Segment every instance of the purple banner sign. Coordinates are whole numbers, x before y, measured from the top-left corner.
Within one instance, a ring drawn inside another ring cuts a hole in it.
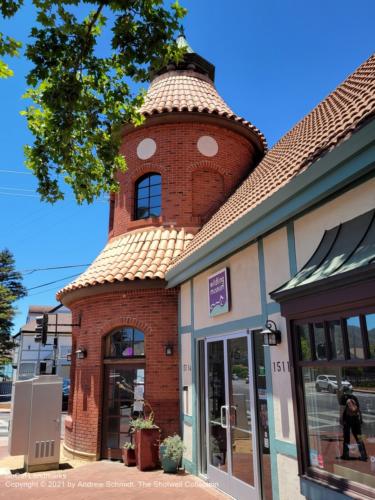
[[[224,268],[208,278],[209,311],[210,316],[213,317],[225,313],[229,311],[229,297],[228,274],[228,269]]]

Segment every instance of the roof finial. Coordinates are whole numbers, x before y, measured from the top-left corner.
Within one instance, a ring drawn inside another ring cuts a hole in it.
[[[186,53],[194,53],[193,49],[191,48],[186,39],[184,31],[184,29],[181,25],[180,33],[177,38],[176,41],[178,48],[185,48]]]
[[[177,64],[175,61],[171,61],[155,72],[152,76],[160,75],[166,72],[180,70],[186,70],[205,75],[213,82],[214,81],[215,67],[209,62],[194,51],[188,43],[185,36],[183,27],[181,25],[179,33],[176,39],[176,44],[179,49],[184,49],[182,58]]]

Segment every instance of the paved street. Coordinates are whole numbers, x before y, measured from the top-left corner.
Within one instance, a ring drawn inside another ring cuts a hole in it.
[[[4,412],[0,411],[0,437],[6,437],[8,436],[9,428],[10,412]],[[64,435],[64,424],[66,416],[66,412],[61,413],[61,436],[63,439]]]
[[[0,437],[3,437],[8,436],[8,433],[9,415],[11,415],[7,412],[0,412]]]
[[[306,400],[308,412],[309,426],[310,430],[320,430],[330,432],[340,432],[341,428],[339,424],[339,407],[337,395],[326,392],[317,392],[312,384],[306,391]],[[375,435],[375,394],[371,393],[358,392],[354,391],[353,393],[358,399],[362,413],[363,423],[362,429],[364,434]]]

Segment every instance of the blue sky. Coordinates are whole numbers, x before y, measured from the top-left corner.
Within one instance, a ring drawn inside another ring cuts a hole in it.
[[[239,0],[230,2],[223,0],[179,0],[189,11],[184,23],[186,35],[192,48],[216,66],[216,85],[219,92],[234,111],[252,122],[266,135],[269,145],[273,144],[341,82],[374,51],[373,22],[375,15],[375,1],[364,0],[354,3],[348,0],[316,0],[312,2],[271,0]],[[108,205],[101,201],[89,206],[77,206],[71,196],[53,206],[40,202],[35,192],[36,182],[23,165],[23,145],[32,141],[25,122],[18,112],[25,106],[21,96],[25,89],[24,77],[30,66],[22,57],[11,62],[16,75],[8,80],[0,80],[2,100],[2,127],[0,137],[1,158],[0,163],[0,248],[7,247],[14,253],[18,270],[24,271],[36,268],[84,264],[90,263],[105,245],[107,233]],[[15,333],[25,320],[28,306],[32,304],[55,304],[55,291],[70,281],[70,277],[84,268],[25,273],[24,282],[28,289],[60,279],[58,283],[29,291],[29,296],[17,302],[18,312],[15,323]],[[26,42],[33,19],[33,12],[29,1],[27,6],[10,22],[0,21],[0,30]],[[9,173],[4,170],[13,170],[19,173]]]

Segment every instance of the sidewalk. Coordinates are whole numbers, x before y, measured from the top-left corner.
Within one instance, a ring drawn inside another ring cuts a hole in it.
[[[221,493],[212,486],[196,477],[183,472],[176,474],[166,474],[161,470],[142,472],[135,467],[125,467],[121,462],[102,461],[90,463],[83,462],[71,464],[69,460],[65,460],[65,467],[73,466],[75,468],[65,468],[58,471],[52,471],[29,474],[9,474],[9,469],[18,468],[22,462],[22,457],[9,457],[0,461],[0,470],[4,473],[0,477],[0,499],[22,500],[27,496],[28,500],[49,500],[55,493],[66,500],[88,500],[102,498],[136,500],[141,499],[164,500],[188,500],[197,499],[201,500],[228,499],[229,497]]]

